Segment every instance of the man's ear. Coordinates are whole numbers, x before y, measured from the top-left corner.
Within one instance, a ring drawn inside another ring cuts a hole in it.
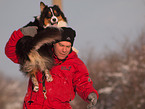
[[[43,11],[46,5],[42,2],[40,2],[40,7],[41,13]]]

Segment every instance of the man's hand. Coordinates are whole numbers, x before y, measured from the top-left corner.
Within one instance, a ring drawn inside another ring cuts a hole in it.
[[[87,109],[96,109],[97,99],[97,95],[95,93],[91,93],[88,95],[88,99],[90,102],[87,107]]]
[[[24,27],[20,29],[23,35],[25,36],[29,36],[34,37],[37,33],[37,31],[38,27],[36,26],[27,26],[29,27]]]

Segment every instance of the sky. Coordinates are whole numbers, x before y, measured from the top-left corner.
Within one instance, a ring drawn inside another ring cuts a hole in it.
[[[69,26],[76,30],[77,35],[75,40],[74,47],[79,50],[79,56],[83,55],[87,55],[86,51],[93,49],[95,53],[103,54],[106,49],[117,50],[119,49],[121,43],[128,39],[131,41],[135,40],[144,29],[145,31],[145,0],[63,0],[63,11],[68,20],[68,26]],[[22,27],[29,22],[34,20],[33,16],[40,15],[40,1],[43,1],[47,6],[52,5],[50,0],[0,0],[0,39],[0,71],[2,72],[7,76],[14,78],[19,78],[23,77],[22,73],[19,70],[19,65],[15,64],[11,61],[5,56],[4,49],[5,45],[13,31],[18,29]]]

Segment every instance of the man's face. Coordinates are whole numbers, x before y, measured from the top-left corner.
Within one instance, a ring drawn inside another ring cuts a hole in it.
[[[62,41],[60,42],[59,42],[55,44],[54,45],[54,51],[56,55],[59,59],[65,59],[68,55],[70,53],[71,47],[71,43],[67,41]]]

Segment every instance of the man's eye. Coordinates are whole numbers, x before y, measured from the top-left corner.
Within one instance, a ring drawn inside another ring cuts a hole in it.
[[[70,48],[72,46],[67,46],[67,48]]]
[[[60,46],[63,47],[63,45],[59,43]]]

